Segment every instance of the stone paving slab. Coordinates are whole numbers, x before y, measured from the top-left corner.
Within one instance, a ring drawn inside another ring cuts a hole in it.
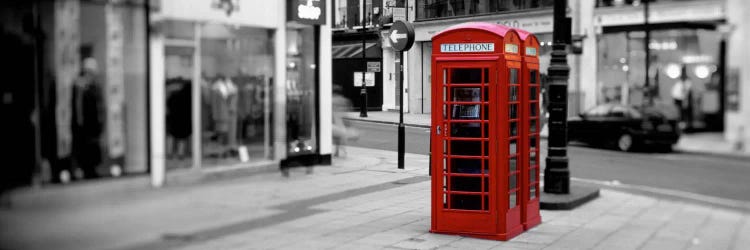
[[[746,244],[750,235],[742,234],[750,229],[747,225],[748,213],[674,201],[663,200],[604,189],[601,197],[575,211],[542,211],[543,223],[507,242],[486,240],[459,236],[429,233],[429,209],[415,208],[429,205],[429,197],[409,201],[422,206],[403,207],[398,209],[380,208],[367,213],[343,212],[327,212],[314,217],[329,218],[334,214],[341,217],[324,225],[287,233],[294,236],[294,243],[285,242],[282,237],[276,237],[250,245],[250,249],[306,249],[688,249],[730,249],[740,244]],[[385,191],[390,194],[399,191],[414,190],[417,186],[424,190],[429,187],[429,182],[421,182]],[[382,199],[382,194],[372,193],[355,198],[365,200],[377,197]],[[228,249],[248,249],[248,244],[241,247]],[[294,220],[285,224],[293,225]],[[583,219],[587,213],[589,220]],[[255,232],[245,232],[249,236]],[[303,222],[311,219],[299,219]]]
[[[310,176],[302,170],[294,170],[288,179],[277,173],[262,175],[203,185],[195,188],[169,188],[142,195],[129,195],[113,201],[72,204],[53,208],[28,205],[22,210],[0,211],[0,248],[19,249],[344,249],[694,249],[746,249],[750,244],[750,225],[747,211],[732,210],[675,199],[666,199],[602,188],[600,197],[572,211],[541,211],[542,224],[506,242],[430,233],[430,183],[426,173],[425,156],[407,154],[406,160],[415,166],[406,170],[398,170],[392,162],[393,152],[350,148],[351,157],[335,159],[332,167],[317,167]]]

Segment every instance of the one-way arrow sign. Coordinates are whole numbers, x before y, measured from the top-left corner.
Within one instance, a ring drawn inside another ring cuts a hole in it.
[[[409,50],[413,44],[414,40],[414,30],[412,24],[408,22],[400,21],[400,20],[393,23],[390,33],[389,38],[391,42],[392,47],[397,51],[402,51]]]
[[[390,40],[391,38],[392,43],[397,43],[399,39],[402,39],[407,38],[407,34],[402,34],[398,33],[398,30],[393,30],[390,35]]]

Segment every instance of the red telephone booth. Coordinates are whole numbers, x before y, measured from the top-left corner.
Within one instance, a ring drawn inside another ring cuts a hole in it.
[[[523,186],[521,161],[530,153],[526,145],[530,139],[523,132],[524,120],[522,112],[529,103],[523,98],[521,41],[516,31],[505,26],[485,23],[467,23],[448,28],[433,37],[432,72],[432,163],[432,219],[431,232],[463,235],[490,239],[507,240],[521,233],[524,229],[522,221],[522,208],[526,202],[521,193],[528,188]]]
[[[539,102],[540,88],[539,65],[539,46],[538,39],[532,34],[524,30],[515,29],[521,40],[521,52],[523,53],[521,75],[521,83],[523,104],[521,120],[522,118],[522,136],[528,138],[522,145],[528,149],[528,153],[521,157],[522,186],[521,190],[522,204],[522,216],[521,220],[525,230],[535,226],[542,222],[539,211],[539,184],[540,162],[540,119]]]

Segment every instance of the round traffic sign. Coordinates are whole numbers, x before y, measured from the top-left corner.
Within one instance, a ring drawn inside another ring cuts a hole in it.
[[[391,42],[391,46],[397,51],[404,51],[410,49],[414,42],[414,29],[412,24],[408,22],[400,21],[400,20],[393,23],[391,27],[390,32],[388,38]]]

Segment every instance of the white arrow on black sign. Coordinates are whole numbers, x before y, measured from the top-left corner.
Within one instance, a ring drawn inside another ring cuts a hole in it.
[[[397,43],[399,39],[403,39],[407,38],[407,34],[403,33],[404,34],[400,34],[399,35],[398,30],[393,30],[390,35],[390,39],[393,43]]]
[[[390,40],[392,46],[395,51],[404,51],[410,49],[414,41],[414,31],[413,27],[411,23],[405,22],[399,20],[393,23],[388,39]]]

